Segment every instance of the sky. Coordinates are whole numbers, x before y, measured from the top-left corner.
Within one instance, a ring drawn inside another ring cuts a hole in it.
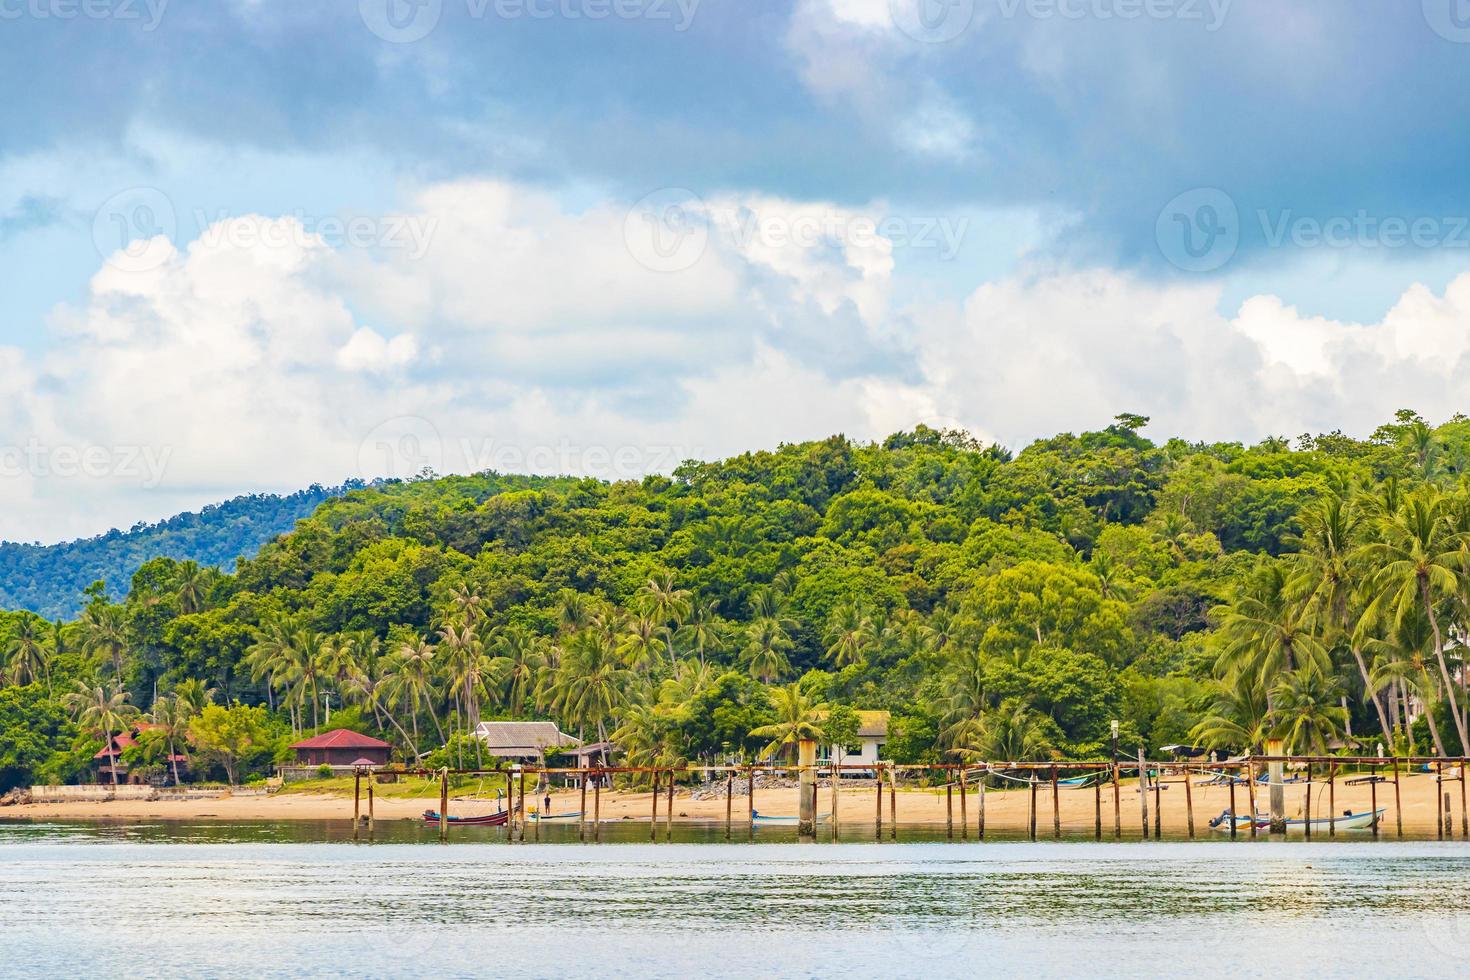
[[[241,494],[421,472],[525,471],[623,478],[837,432],[868,440],[919,424],[956,426],[1017,449],[1038,436],[1100,427],[1125,410],[1152,417],[1148,435],[1238,441],[1339,429],[1362,436],[1406,406],[1437,422],[1470,406],[1470,0],[410,0],[0,0],[0,363],[0,539],[51,542],[126,527]]]

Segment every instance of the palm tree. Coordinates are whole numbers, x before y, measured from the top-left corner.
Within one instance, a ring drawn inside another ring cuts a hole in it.
[[[148,720],[155,726],[159,736],[165,740],[175,786],[181,783],[177,760],[178,754],[175,749],[176,744],[184,740],[194,713],[191,710],[191,703],[176,696],[162,696],[155,700]]]
[[[957,744],[983,715],[989,704],[986,695],[986,659],[978,648],[968,646],[956,651],[940,680],[942,693],[946,707],[943,716],[946,726],[941,732],[941,742],[952,745]]]
[[[1347,709],[1338,705],[1342,695],[1341,683],[1314,665],[1310,664],[1280,677],[1275,685],[1272,724],[1273,736],[1286,740],[1288,753],[1325,755],[1330,743],[1341,736],[1348,717]]]
[[[1396,685],[1402,692],[1403,734],[1411,755],[1413,740],[1408,719],[1408,695],[1412,691],[1425,707],[1425,717],[1437,754],[1443,757],[1447,755],[1434,711],[1441,698],[1439,681],[1430,668],[1433,635],[1423,610],[1416,608],[1400,622],[1390,626],[1385,637],[1375,637],[1366,641],[1365,648],[1374,655],[1374,664],[1370,677],[1376,690]]]
[[[1228,680],[1211,681],[1211,693],[1202,718],[1191,731],[1190,736],[1206,748],[1244,749],[1252,752],[1263,743],[1269,729],[1271,709],[1265,686],[1258,677],[1240,677]]]
[[[65,695],[63,703],[82,729],[101,733],[107,748],[114,747],[114,737],[126,733],[131,722],[137,715],[137,709],[128,703],[128,693],[119,687],[101,684],[89,685],[82,681],[77,681],[74,690]],[[113,786],[117,785],[117,764],[120,757],[114,756],[110,767]]]
[[[208,705],[215,702],[216,690],[207,686],[203,681],[195,678],[191,678],[181,681],[175,685],[173,691],[174,697],[186,706],[188,713],[191,717],[201,712]]]
[[[118,687],[122,685],[122,672],[123,662],[128,649],[124,616],[121,607],[109,604],[89,607],[82,616],[81,625],[83,640],[83,650],[90,655],[103,655],[111,662]]]
[[[958,733],[952,753],[966,761],[1013,760],[1031,760],[1049,752],[1052,747],[1046,717],[1033,709],[1022,699],[1006,699],[996,708],[985,713],[967,725]]]
[[[8,671],[12,683],[18,685],[37,682],[44,677],[47,682],[48,696],[50,692],[49,662],[50,656],[46,646],[44,620],[23,613],[16,626],[16,633],[7,646],[6,653]]]
[[[416,638],[400,646],[382,682],[386,702],[392,710],[407,704],[413,728],[412,751],[416,759],[419,749],[418,713],[421,707],[427,707],[442,744],[445,740],[443,731],[432,705],[433,677],[435,665],[435,649],[421,638]]]
[[[1363,544],[1355,553],[1370,569],[1369,587],[1374,597],[1364,614],[1372,620],[1387,618],[1398,624],[1415,608],[1422,608],[1431,626],[1434,652],[1445,693],[1463,751],[1470,746],[1465,716],[1458,701],[1444,651],[1444,638],[1435,606],[1456,594],[1459,583],[1458,572],[1464,565],[1465,536],[1451,526],[1445,497],[1432,487],[1425,487],[1406,496],[1396,513],[1379,521],[1379,540]]]
[[[650,579],[641,592],[641,597],[649,613],[664,627],[668,652],[671,664],[676,658],[674,643],[675,630],[685,621],[691,611],[693,598],[690,590],[678,588],[672,572],[661,572]]]
[[[626,703],[634,675],[626,665],[613,642],[600,632],[589,629],[576,634],[566,648],[566,654],[555,674],[551,693],[557,712],[579,727],[589,726],[597,729],[599,742],[607,742],[606,726]]]
[[[663,629],[652,614],[637,614],[629,619],[619,646],[619,650],[630,668],[641,671],[648,668],[656,661],[661,645],[659,638]]]
[[[546,666],[546,660],[541,639],[519,627],[506,627],[492,633],[492,650],[494,654],[490,666],[490,674],[496,684],[506,685],[507,696],[506,703],[513,717],[522,716],[526,702],[533,691],[538,672]]]
[[[185,560],[178,565],[179,578],[177,596],[181,613],[190,614],[201,611],[205,606],[211,575],[196,562],[192,560]]]
[[[1370,680],[1368,666],[1362,652],[1362,636],[1358,626],[1363,622],[1360,605],[1356,601],[1361,578],[1351,557],[1358,544],[1363,522],[1360,512],[1338,496],[1334,495],[1304,508],[1299,516],[1303,531],[1292,579],[1292,588],[1303,594],[1314,609],[1328,647],[1346,647],[1354,661],[1364,686],[1364,696],[1372,701],[1385,740],[1391,743],[1390,723],[1383,704]]]
[[[747,639],[745,654],[749,671],[755,679],[768,684],[777,680],[791,669],[786,653],[794,645],[778,619],[761,617],[747,626]]]
[[[697,600],[692,603],[689,615],[679,631],[690,639],[689,647],[696,651],[701,662],[705,660],[706,650],[720,651],[723,643],[719,630],[719,619],[716,612],[718,602]]]
[[[794,753],[800,741],[822,739],[820,720],[830,707],[824,702],[818,703],[801,689],[798,681],[788,685],[771,689],[768,694],[776,716],[776,722],[750,730],[751,737],[772,739],[763,751],[762,756],[771,756],[783,751],[789,746]]]
[[[1261,683],[1269,693],[1277,676],[1309,663],[1325,668],[1328,661],[1326,652],[1312,628],[1311,607],[1292,594],[1285,563],[1264,557],[1236,593],[1233,602],[1214,611],[1220,621],[1220,632],[1226,643],[1216,662],[1216,671],[1227,677],[1244,677]]]
[[[830,618],[825,638],[827,642],[827,654],[838,668],[862,662],[864,652],[876,635],[872,620],[855,603],[846,603],[836,608]]]

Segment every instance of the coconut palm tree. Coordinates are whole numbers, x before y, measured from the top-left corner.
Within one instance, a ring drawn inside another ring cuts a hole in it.
[[[22,614],[15,628],[16,632],[7,645],[6,652],[7,671],[11,682],[17,685],[35,683],[44,678],[50,694],[49,655],[45,635],[47,631],[45,621],[30,615]]]
[[[769,696],[776,718],[776,722],[750,730],[751,737],[771,739],[761,756],[772,756],[785,751],[789,747],[794,754],[800,741],[822,739],[820,720],[829,709],[827,702],[817,702],[801,689],[798,681],[788,685],[770,689]]]
[[[149,720],[156,728],[158,736],[165,740],[175,785],[179,785],[181,781],[178,766],[176,746],[182,744],[186,738],[190,722],[194,716],[190,703],[176,696],[165,695],[156,699],[149,714]]]
[[[646,670],[656,661],[663,645],[660,639],[663,629],[652,614],[640,613],[632,616],[627,622],[624,633],[619,643],[619,650],[629,667],[639,671]]]
[[[436,667],[435,648],[419,637],[400,645],[381,683],[385,702],[392,711],[407,706],[412,725],[412,752],[416,759],[420,745],[418,717],[421,708],[426,708],[442,743],[446,740],[432,703],[434,671]]]
[[[1331,741],[1341,738],[1348,718],[1348,710],[1339,704],[1342,694],[1341,683],[1314,664],[1310,664],[1282,675],[1275,683],[1271,724],[1273,737],[1285,739],[1288,754],[1325,754]]]
[[[1441,733],[1435,717],[1435,709],[1442,698],[1439,679],[1433,671],[1432,660],[1433,635],[1423,610],[1415,609],[1397,624],[1391,624],[1384,637],[1375,637],[1364,642],[1365,649],[1375,658],[1370,678],[1376,689],[1395,686],[1401,691],[1403,718],[1402,730],[1406,745],[1412,746],[1413,741],[1408,718],[1408,696],[1412,692],[1425,707],[1425,717],[1437,755],[1447,755]]]
[[[1052,744],[1046,717],[1033,709],[1022,699],[1008,699],[969,723],[957,734],[951,753],[965,761],[1014,760],[1030,760],[1043,756],[1051,750]]]
[[[940,679],[941,690],[945,703],[944,720],[945,728],[940,732],[942,743],[956,745],[986,711],[989,705],[986,695],[986,659],[978,648],[966,646],[955,651]]]
[[[1191,730],[1190,737],[1208,748],[1244,749],[1253,751],[1265,741],[1272,716],[1267,692],[1259,677],[1242,676],[1226,680],[1217,680],[1210,683],[1210,697],[1204,708],[1204,716]]]
[[[100,732],[106,746],[113,747],[115,737],[127,732],[131,723],[138,715],[137,709],[128,703],[128,693],[119,686],[92,684],[77,680],[74,690],[64,695],[63,704],[83,730]],[[113,763],[110,767],[113,786],[117,785],[117,757],[113,757]]]
[[[664,628],[667,649],[671,665],[676,659],[674,640],[676,631],[688,617],[692,609],[693,597],[691,591],[677,587],[674,575],[670,572],[661,572],[651,578],[640,592],[640,598],[645,608]]]
[[[180,611],[185,614],[197,613],[205,608],[212,570],[205,570],[194,560],[185,560],[178,565],[178,583],[176,595],[178,599]]]
[[[749,624],[746,631],[747,640],[744,653],[751,676],[764,683],[772,683],[791,670],[791,666],[785,653],[793,647],[792,640],[776,618],[760,618]]]
[[[1281,561],[1263,558],[1238,590],[1231,603],[1215,610],[1224,644],[1216,663],[1216,672],[1225,677],[1243,677],[1261,683],[1269,693],[1278,675],[1311,663],[1325,669],[1330,658],[1314,631],[1310,607],[1289,588],[1288,566]]]
[[[1387,619],[1398,624],[1416,608],[1422,608],[1433,633],[1433,651],[1463,752],[1470,744],[1467,726],[1445,656],[1445,641],[1436,607],[1457,594],[1460,572],[1465,566],[1465,536],[1451,525],[1446,497],[1433,487],[1425,487],[1406,496],[1397,512],[1378,521],[1378,539],[1364,544],[1354,554],[1369,568],[1369,590],[1373,597],[1364,614],[1372,620]]]
[[[493,655],[490,666],[490,675],[496,685],[504,685],[506,692],[505,702],[513,718],[521,716],[527,702],[534,691],[538,673],[547,665],[543,641],[523,628],[511,626],[496,630],[491,636],[491,651]]]
[[[854,603],[846,603],[833,610],[825,636],[827,644],[826,653],[838,668],[862,662],[865,651],[876,635],[872,619]]]
[[[83,614],[81,624],[83,650],[90,655],[105,657],[112,665],[117,685],[121,688],[123,664],[128,650],[125,621],[121,607],[109,604],[89,607]]]
[[[610,639],[600,632],[589,629],[576,634],[567,645],[564,658],[555,673],[551,694],[556,711],[579,728],[590,727],[597,729],[599,742],[607,741],[606,726],[627,702],[634,676]]]
[[[720,633],[717,611],[718,602],[712,601],[694,600],[691,605],[689,614],[686,620],[679,628],[679,633],[688,639],[688,648],[695,650],[700,661],[704,663],[706,651],[719,651],[723,646],[723,640]]]

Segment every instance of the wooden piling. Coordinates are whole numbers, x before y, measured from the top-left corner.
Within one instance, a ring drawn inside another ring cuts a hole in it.
[[[1095,841],[1102,841],[1102,816],[1101,773],[1095,773],[1096,778],[1092,780],[1094,788],[1095,802]]]
[[[1377,815],[1377,780],[1370,778],[1370,806],[1373,813],[1371,828],[1374,839],[1379,838],[1379,819]],[[1370,777],[1376,777],[1379,767],[1373,763],[1370,767]],[[1398,788],[1397,775],[1396,771],[1395,789],[1397,794]],[[1400,835],[1402,834],[1400,819]]]
[[[665,821],[665,841],[671,841],[675,791],[675,772],[671,769],[668,774],[668,782]]]
[[[1442,841],[1445,837],[1446,821],[1439,812],[1439,803],[1438,796],[1443,787],[1443,762],[1436,764],[1436,802],[1435,800],[1437,838]]]
[[[839,831],[840,786],[841,772],[835,759],[831,763],[831,803],[830,826],[834,840]]]
[[[505,803],[507,810],[507,842],[513,843],[516,818],[513,774],[508,768],[504,774],[505,784]]]
[[[1184,768],[1184,780],[1187,818],[1187,835],[1190,840],[1195,839],[1195,823],[1192,796],[1192,778],[1187,764]]]
[[[370,775],[367,788],[367,804],[368,810],[367,823],[370,839],[372,834],[374,826],[374,780]]]
[[[1229,829],[1231,840],[1237,839],[1236,785],[1236,777],[1232,774],[1228,774],[1229,782],[1229,805],[1230,827]]]
[[[1306,766],[1306,780],[1304,804],[1304,838],[1310,841],[1312,829],[1311,820],[1312,780],[1313,773],[1310,761]]]
[[[953,806],[953,782],[949,780],[946,784],[946,828],[947,838],[952,839],[954,835]]]
[[[1395,808],[1397,831],[1397,835],[1401,840],[1404,836],[1400,781],[1400,773],[1399,760],[1394,758],[1394,780]],[[1375,811],[1376,809],[1376,793],[1375,795]]]
[[[519,805],[520,821],[519,840],[524,843],[526,826],[529,816],[529,812],[526,803],[526,772],[523,767],[519,776]]]
[[[1453,840],[1451,795],[1448,791],[1443,793],[1444,809],[1444,817],[1443,821],[1444,837]]]
[[[988,777],[989,765],[988,762],[979,782],[977,795],[978,805],[978,839],[983,841],[985,837],[986,825],[986,792],[987,788],[986,781]]]
[[[896,840],[897,836],[896,793],[896,768],[890,766],[888,770],[889,775],[890,793],[889,799],[890,803],[889,811],[890,815],[890,839]]]
[[[967,767],[961,766],[960,773],[959,792],[961,835],[962,839],[968,840],[967,792]]]
[[[578,819],[578,831],[579,841],[585,840],[585,820],[587,812],[587,792],[588,770],[584,768],[579,772],[580,790],[580,799]]]
[[[594,804],[593,805],[593,838],[594,842],[600,842],[600,829],[601,825],[600,814],[600,794],[602,775],[599,770],[593,785]]]
[[[1051,768],[1051,785],[1053,809],[1053,838],[1059,840],[1061,837],[1061,826],[1058,767],[1054,764]]]
[[[1037,780],[1034,770],[1028,774],[1029,802],[1029,808],[1028,831],[1030,840],[1035,841],[1037,836]]]
[[[1162,806],[1161,795],[1163,784],[1163,771],[1161,766],[1153,781],[1154,789],[1154,836],[1156,840],[1162,839]]]
[[[650,842],[656,842],[657,838],[660,779],[658,770],[654,770],[652,774],[653,781],[652,796],[652,806],[650,826]]]
[[[1467,809],[1466,768],[1466,760],[1462,757],[1459,770],[1460,774],[1459,783],[1460,783],[1462,840],[1470,840],[1470,813]]]
[[[440,787],[439,826],[439,837],[441,842],[447,840],[448,778],[448,771],[447,767],[441,771]]]
[[[1121,807],[1119,766],[1115,761],[1111,767],[1111,776],[1114,818],[1114,840],[1121,840]]]
[[[754,830],[755,809],[754,786],[754,772],[753,767],[747,767],[748,828],[748,832],[749,838],[753,840]]]
[[[361,821],[360,812],[361,784],[362,773],[361,769],[355,769],[354,776],[354,796],[353,819],[353,836],[355,840],[358,835],[358,829]]]
[[[877,767],[875,771],[876,799],[875,807],[875,827],[876,839],[881,841],[882,833],[882,824],[883,784],[882,779],[883,771],[882,767]]]
[[[726,801],[725,840],[730,840],[732,835],[733,813],[733,794],[734,774],[733,771],[727,774]]]
[[[1250,810],[1249,828],[1252,839],[1258,837],[1258,830],[1256,824],[1256,815],[1257,807],[1255,789],[1256,784],[1255,779],[1254,764],[1247,761],[1246,768],[1248,799]]]
[[[1336,812],[1335,793],[1335,782],[1336,762],[1329,763],[1328,782],[1329,804],[1329,838],[1335,837]]]
[[[1141,746],[1138,751],[1139,783],[1139,795],[1141,814],[1142,836],[1144,840],[1149,840],[1148,805],[1148,780],[1147,765],[1144,750]]]

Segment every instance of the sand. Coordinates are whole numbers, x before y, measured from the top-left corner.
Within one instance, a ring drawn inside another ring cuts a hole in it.
[[[99,821],[144,819],[244,821],[351,820],[354,806],[350,790],[345,794],[293,790],[272,795],[244,795],[194,800],[35,803],[0,808],[0,819]],[[1414,836],[1434,835],[1436,806],[1447,792],[1452,800],[1454,835],[1462,836],[1461,782],[1447,780],[1442,788],[1430,774],[1403,775],[1401,781],[1404,832]],[[374,805],[376,820],[417,819],[425,809],[438,807],[438,785],[426,782],[381,788]],[[1029,791],[1023,788],[988,791],[985,803],[988,830],[1024,832],[1029,816]],[[943,789],[900,789],[897,795],[898,824],[945,825],[947,796]],[[1092,834],[1095,817],[1094,790],[1061,788],[1056,795],[1064,834]],[[652,811],[651,792],[602,792],[601,819],[647,821]],[[876,793],[870,780],[842,786],[838,814],[841,823],[873,823]],[[1197,834],[1209,833],[1208,820],[1230,807],[1229,787],[1201,785],[1197,776],[1191,787]],[[1186,791],[1181,776],[1167,777],[1161,797],[1164,831],[1171,836],[1186,832]],[[724,821],[727,807],[723,798],[694,800],[682,786],[673,800],[675,821]],[[756,788],[756,808],[764,815],[796,815],[796,788]],[[1122,784],[1118,802],[1124,836],[1138,837],[1141,818],[1136,781]],[[451,815],[474,815],[496,811],[493,791],[481,785],[482,797],[462,790],[452,794]],[[1337,780],[1336,812],[1368,810],[1370,803],[1369,786],[1349,787]],[[1049,836],[1054,823],[1051,785],[1042,783],[1037,794],[1038,835]],[[1387,808],[1383,832],[1393,835],[1397,828],[1392,781],[1377,785],[1377,805]],[[581,795],[574,789],[553,792],[552,815],[580,810]],[[1306,794],[1303,784],[1286,785],[1287,816],[1301,816]],[[1112,834],[1114,806],[1112,786],[1104,784],[1101,795],[1104,835]],[[1312,786],[1312,816],[1327,817],[1328,789],[1325,782]],[[732,813],[737,826],[748,817],[748,799],[736,796]],[[968,822],[973,831],[980,807],[974,787],[968,794]],[[833,809],[830,786],[819,789],[819,811],[825,815]],[[1243,814],[1249,807],[1246,786],[1236,786],[1236,808]],[[1259,810],[1267,808],[1267,787],[1256,787]],[[958,791],[953,795],[953,820],[961,820]],[[886,788],[883,803],[883,822],[891,821]],[[660,792],[659,819],[665,818],[666,794]],[[1150,824],[1152,828],[1154,793],[1149,792]],[[586,808],[592,809],[593,795],[589,790]]]

